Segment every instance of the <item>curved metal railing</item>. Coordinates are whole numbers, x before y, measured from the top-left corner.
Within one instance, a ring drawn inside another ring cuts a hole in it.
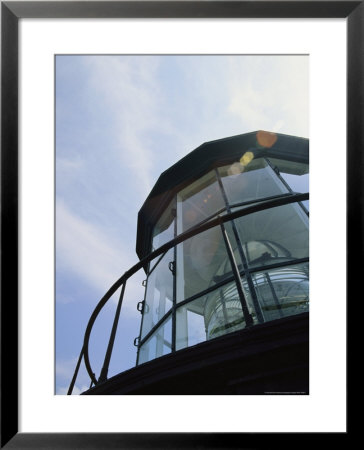
[[[71,395],[75,384],[80,366],[83,358],[87,372],[91,381],[91,386],[107,380],[107,374],[115,337],[119,317],[127,280],[156,257],[166,253],[169,249],[190,238],[214,227],[250,214],[264,210],[293,203],[298,203],[309,199],[309,193],[300,194],[293,193],[291,194],[285,194],[276,198],[260,202],[236,211],[219,216],[205,223],[200,224],[179,235],[154,251],[142,259],[127,271],[115,282],[101,299],[95,308],[89,319],[84,336],[84,340],[74,374],[68,390],[67,395]],[[93,326],[101,310],[112,296],[121,286],[122,288],[106,353],[99,379],[96,378],[91,366],[89,356],[89,340]]]

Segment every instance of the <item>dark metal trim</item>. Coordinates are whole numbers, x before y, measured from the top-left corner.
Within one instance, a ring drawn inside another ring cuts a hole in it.
[[[243,202],[234,203],[230,204],[230,207],[231,209],[239,207],[243,207],[258,203],[263,201],[272,200],[278,198],[283,198],[287,196],[289,196],[293,193],[297,193],[292,191],[293,192],[288,192],[283,194],[256,199]]]
[[[157,448],[172,446],[237,448],[241,447],[241,433],[176,433],[172,434],[140,433],[18,433],[18,381],[17,377],[18,351],[18,316],[16,287],[18,274],[18,264],[8,264],[17,254],[18,236],[15,231],[17,227],[18,196],[16,192],[18,181],[17,171],[11,168],[17,167],[18,149],[17,141],[18,131],[18,118],[15,112],[18,107],[18,18],[65,17],[70,18],[83,17],[107,17],[111,12],[105,2],[2,2],[1,51],[2,79],[2,112],[1,116],[2,134],[1,156],[2,162],[1,201],[1,252],[1,299],[1,446],[32,449],[47,448],[80,448],[97,449],[106,447],[117,449],[137,447],[146,448],[151,445]],[[247,17],[254,13],[256,17],[316,17],[329,18],[334,17],[347,18],[348,79],[347,112],[347,178],[348,182],[347,197],[347,245],[349,257],[347,261],[348,299],[360,290],[359,282],[363,272],[363,262],[354,257],[359,249],[363,251],[363,200],[364,196],[362,178],[364,171],[364,156],[361,150],[364,146],[363,108],[364,88],[363,50],[364,46],[364,12],[363,1],[304,1],[270,2],[266,5],[258,2],[233,2],[228,10],[226,3],[205,1],[205,15],[214,13],[216,17]],[[277,433],[254,434],[244,433],[244,442],[247,447],[265,446],[277,437]],[[298,436],[304,444],[309,445],[313,438],[324,445],[328,439],[325,434],[305,433]],[[343,446],[347,444],[348,433],[337,433],[335,437]],[[298,434],[285,435],[285,441],[295,445]],[[166,2],[159,3],[161,18],[165,12]],[[127,17],[119,11],[112,11],[112,17]],[[139,13],[134,9],[134,17],[139,17],[143,12],[142,5]],[[174,10],[175,17],[181,17],[178,10]],[[191,17],[202,17],[195,15],[190,11]],[[7,301],[11,295],[13,302]],[[175,5],[170,4],[171,12]]]
[[[268,264],[250,268],[250,272],[253,273],[267,271],[289,266],[294,265],[298,265],[309,262],[309,257],[305,257],[305,258],[294,259],[290,260],[279,263]],[[245,273],[241,272],[242,276],[243,275]]]
[[[234,281],[234,275],[230,275],[230,276],[223,280],[213,285],[202,291],[197,293],[190,297],[179,302],[178,301],[177,308],[178,308],[187,304],[199,298],[209,294],[209,293],[214,291],[233,281]]]

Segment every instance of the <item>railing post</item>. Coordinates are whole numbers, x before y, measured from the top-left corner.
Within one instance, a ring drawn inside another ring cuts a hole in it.
[[[82,347],[77,364],[75,370],[74,374],[72,379],[68,390],[67,395],[71,395],[73,391],[74,386],[78,375],[78,373],[83,355],[84,347]]]
[[[120,313],[122,303],[126,284],[126,280],[122,287],[121,293],[119,299],[115,315],[113,324],[107,349],[105,356],[104,363],[101,371],[100,376],[98,381],[101,382],[106,381],[112,352],[118,324]]]

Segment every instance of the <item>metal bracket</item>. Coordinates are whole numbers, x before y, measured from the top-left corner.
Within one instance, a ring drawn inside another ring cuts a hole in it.
[[[147,282],[146,278],[145,280],[142,281],[142,286],[145,287]]]
[[[172,261],[170,263],[169,261],[168,267],[170,271],[171,271],[174,276],[175,274],[175,263],[176,262]]]
[[[141,313],[143,313],[144,309],[145,302],[144,300],[137,303],[137,310]]]
[[[135,345],[133,346],[139,347],[140,339],[140,337],[136,337],[134,340],[133,344]]]

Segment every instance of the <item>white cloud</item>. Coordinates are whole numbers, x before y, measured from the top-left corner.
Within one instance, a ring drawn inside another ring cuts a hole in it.
[[[120,244],[113,242],[111,238],[101,229],[89,222],[72,213],[62,200],[57,199],[56,212],[56,244],[57,266],[71,271],[81,277],[92,286],[98,290],[104,292],[127,270],[136,262]]]
[[[82,161],[79,155],[71,159],[64,158],[60,157],[57,157],[56,165],[57,167],[57,171],[59,171],[63,174],[64,172],[75,171],[80,168],[82,167]]]
[[[284,120],[278,120],[269,131],[276,132],[278,133],[282,128],[285,124]]]
[[[90,92],[102,99],[103,106],[112,119],[111,130],[114,136],[114,141],[117,145],[119,164],[129,169],[131,177],[135,181],[134,186],[145,196],[149,193],[154,181],[151,173],[154,157],[146,134],[167,126],[161,123],[162,119],[160,112],[160,86],[156,79],[156,73],[158,66],[158,57],[137,57],[129,56],[116,57],[94,57],[85,58],[85,63],[89,71]]]
[[[266,57],[252,56],[241,59],[232,57],[228,59],[229,67],[228,82],[230,86],[230,98],[229,111],[240,119],[242,124],[251,131],[262,129],[269,131],[278,131],[303,137],[308,136],[308,56],[276,56]]]
[[[55,369],[56,371],[56,376],[67,380],[71,380],[72,377],[77,363],[77,357],[66,360],[57,360]]]
[[[56,214],[56,246],[57,269],[70,271],[94,288],[101,298],[118,278],[138,262],[136,256],[132,255],[129,243],[122,245],[118,240],[117,244],[107,233],[107,230],[103,230],[72,213],[62,200],[57,199]],[[123,305],[123,313],[135,314],[136,303],[144,297],[144,287],[140,284],[145,277],[145,272],[141,269],[128,280]],[[69,296],[57,298],[57,302],[66,303],[72,301]],[[118,295],[113,295],[112,302],[118,302]]]

